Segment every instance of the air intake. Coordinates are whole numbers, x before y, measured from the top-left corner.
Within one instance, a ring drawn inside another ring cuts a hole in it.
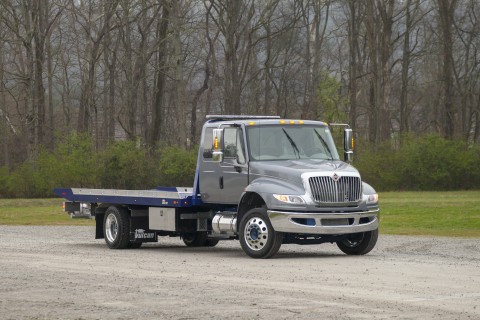
[[[353,203],[358,202],[361,198],[361,181],[359,177],[344,176],[340,177],[336,176],[332,177],[328,176],[310,177],[309,180],[310,187],[313,199],[317,202],[324,203]]]

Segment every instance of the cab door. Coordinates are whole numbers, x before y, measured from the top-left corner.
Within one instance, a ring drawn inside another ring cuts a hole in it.
[[[215,162],[205,158],[200,172],[199,181],[200,190],[202,201],[206,203],[237,204],[244,189],[248,184],[248,163],[245,148],[244,132],[241,126],[237,125],[222,125],[223,133],[223,138],[221,142],[221,147],[223,151],[223,160],[220,162]],[[204,143],[212,141],[211,137],[204,137]],[[205,134],[211,134],[212,130],[207,130]]]
[[[221,203],[228,203],[237,204],[244,189],[248,184],[248,169],[243,131],[240,126],[227,126],[224,128],[223,141],[223,147],[224,153],[223,160],[220,164],[221,168],[220,187]]]

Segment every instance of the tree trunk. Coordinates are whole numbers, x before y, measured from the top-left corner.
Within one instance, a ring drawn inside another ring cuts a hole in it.
[[[438,11],[442,36],[442,60],[443,64],[442,75],[443,88],[444,120],[443,128],[444,136],[450,139],[454,137],[455,131],[455,115],[456,111],[453,102],[454,91],[453,82],[453,44],[452,33],[456,0],[437,0],[438,6]]]
[[[55,145],[55,135],[54,137],[55,129],[55,116],[54,112],[53,91],[53,82],[54,84],[53,75],[53,58],[51,50],[51,38],[49,32],[46,43],[47,59],[47,70],[48,92],[48,116],[47,139],[47,145],[50,150],[53,150]]]
[[[382,75],[380,84],[382,89],[380,99],[381,103],[380,110],[380,141],[389,140],[391,133],[390,100],[391,88],[391,67],[392,45],[392,34],[393,18],[394,0],[388,0],[386,3],[378,2],[379,6],[380,16],[382,21],[381,44],[381,75]]]
[[[187,147],[187,129],[186,124],[187,120],[186,118],[187,112],[186,83],[184,77],[184,60],[183,56],[181,36],[182,22],[181,9],[179,1],[174,0],[171,4],[172,12],[170,20],[171,20],[173,32],[173,38],[172,36],[175,65],[175,102],[177,114],[176,121],[177,119],[177,126],[176,130],[177,142],[180,147]]]
[[[357,75],[358,65],[357,56],[359,48],[358,45],[358,40],[359,36],[358,31],[358,25],[357,16],[358,12],[356,2],[356,0],[349,0],[348,4],[349,8],[348,40],[349,46],[349,95],[350,109],[349,113],[350,125],[354,130],[356,129],[357,115],[357,92],[358,90],[357,81],[358,73]]]
[[[401,80],[402,84],[400,98],[400,132],[402,136],[409,130],[408,107],[408,96],[409,72],[411,51],[410,48],[410,33],[412,26],[410,6],[411,6],[411,0],[407,0],[406,7],[406,18],[403,48],[402,67]]]
[[[156,85],[153,109],[152,112],[152,121],[151,132],[149,140],[149,145],[153,147],[157,146],[158,141],[160,138],[160,131],[162,123],[162,119],[164,106],[164,95],[166,80],[166,76],[165,69],[167,57],[167,47],[166,43],[170,11],[166,5],[163,5],[163,10],[162,17],[158,23],[157,36],[159,45],[158,52],[156,78]]]
[[[379,86],[378,53],[378,35],[376,30],[378,25],[377,21],[377,17],[374,4],[372,1],[366,1],[366,26],[367,36],[366,34],[367,47],[369,55],[370,64],[369,69],[370,74],[369,79],[369,93],[368,116],[368,126],[369,130],[368,137],[369,142],[373,144],[377,142],[378,134],[377,136],[378,128],[378,119],[377,115],[379,107],[379,103],[378,99],[379,93]]]
[[[6,94],[2,87],[0,90],[0,128],[1,136],[0,141],[2,148],[2,158],[4,160],[0,163],[0,167],[4,166],[9,169],[10,163],[9,140],[9,132],[8,127],[6,110],[1,109],[6,107]],[[5,67],[3,51],[3,46],[0,46],[0,84],[4,84],[4,67]],[[0,41],[4,41],[1,38]]]

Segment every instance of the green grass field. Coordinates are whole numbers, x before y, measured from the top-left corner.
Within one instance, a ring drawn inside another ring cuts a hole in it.
[[[453,192],[393,192],[383,193],[379,194],[381,211],[380,218],[381,227],[380,232],[386,234],[417,235],[450,236],[461,237],[480,237],[480,191],[457,191]]]
[[[63,211],[62,206],[63,200],[58,198],[56,199],[0,199],[0,224],[7,225],[94,225],[94,221],[87,219],[71,219],[69,215]]]
[[[458,191],[454,192],[389,192],[380,194],[381,215],[380,219],[381,225],[380,232],[384,234],[419,235],[466,237],[480,237],[480,191]],[[7,225],[94,225],[94,220],[78,219],[72,219],[61,209],[62,199],[0,199],[0,224]]]

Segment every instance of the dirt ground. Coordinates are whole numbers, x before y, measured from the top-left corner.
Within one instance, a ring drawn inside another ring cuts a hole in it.
[[[369,255],[358,257],[344,256],[335,246],[329,244],[308,246],[284,245],[277,256],[268,260],[255,260],[245,256],[237,240],[222,242],[214,248],[186,248],[178,238],[160,238],[159,243],[146,245],[139,250],[109,250],[102,240],[93,240],[94,227],[20,227],[0,226],[0,319],[283,319],[480,319],[480,239],[462,239],[392,236],[380,236],[377,246]]]

